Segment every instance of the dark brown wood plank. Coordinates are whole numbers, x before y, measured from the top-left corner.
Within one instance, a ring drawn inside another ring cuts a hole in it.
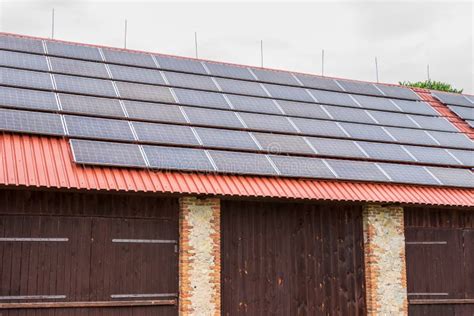
[[[71,302],[46,302],[24,303],[0,303],[0,309],[37,309],[64,308],[79,308],[102,307],[122,307],[145,306],[175,305],[177,304],[177,300],[173,299],[169,300],[138,300],[116,301],[93,301]]]

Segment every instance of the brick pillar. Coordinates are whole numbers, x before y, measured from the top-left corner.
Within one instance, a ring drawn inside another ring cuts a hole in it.
[[[394,206],[366,205],[363,211],[363,219],[364,239],[366,295],[368,315],[407,315],[408,311],[406,276],[405,245],[404,228],[404,215],[402,207]]]
[[[179,283],[180,290],[179,315],[220,315],[221,294],[220,275],[221,270],[220,261],[220,201],[216,198],[210,198],[182,197],[180,201],[180,224]]]

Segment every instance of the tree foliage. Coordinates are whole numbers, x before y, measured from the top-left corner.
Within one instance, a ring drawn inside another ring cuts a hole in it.
[[[443,91],[457,93],[462,93],[463,89],[456,89],[450,85],[450,84],[438,81],[430,80],[424,80],[426,81],[412,82],[407,81],[399,82],[400,85],[411,87],[422,88],[433,90]]]

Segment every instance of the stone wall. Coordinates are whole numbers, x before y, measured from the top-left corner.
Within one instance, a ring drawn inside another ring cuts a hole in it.
[[[221,298],[220,275],[221,270],[220,261],[220,206],[219,199],[215,198],[210,198],[202,199],[194,197],[184,197],[180,199],[180,242],[179,265],[179,282],[180,292],[179,309],[180,315],[220,315],[221,304],[220,302]]]
[[[403,207],[394,206],[368,205],[364,207],[363,216],[364,238],[365,268],[367,309],[369,315],[407,315],[408,310],[406,276],[405,249],[404,226]]]

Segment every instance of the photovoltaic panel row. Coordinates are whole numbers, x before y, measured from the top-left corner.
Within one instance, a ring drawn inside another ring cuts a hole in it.
[[[27,38],[20,37],[16,36],[0,35],[0,49],[3,49],[19,51],[30,52],[42,54],[44,53],[42,42],[39,40]]]
[[[145,154],[151,167],[167,171],[168,170],[193,171],[203,171],[201,172],[215,171],[215,169],[204,150],[198,149],[173,147],[155,146],[143,146]]]
[[[58,106],[53,92],[40,91],[36,90],[23,89],[0,86],[0,104],[4,106],[13,107],[15,108],[34,109],[56,111],[58,110]]]
[[[132,124],[137,136],[139,141],[151,143],[164,144],[180,145],[199,146],[200,144],[190,126],[186,126],[154,123],[134,122]]]
[[[272,114],[282,114],[276,103],[272,100],[267,98],[262,98],[246,96],[238,95],[233,95],[229,94],[225,96],[229,101],[232,106],[232,108],[241,111],[258,112]],[[304,105],[307,103],[300,103]]]
[[[225,98],[223,94],[204,91],[198,91],[176,88],[172,88],[179,102],[180,103],[189,105],[203,107],[201,106],[207,107],[225,109],[231,109]]]
[[[170,88],[161,86],[157,86],[141,84],[125,82],[115,82],[121,97],[127,99],[147,101],[155,102],[174,103],[176,102],[171,92]]]
[[[344,91],[351,93],[355,93],[369,95],[379,96],[383,96],[382,92],[375,87],[372,83],[356,81],[337,79],[337,83],[344,89]]]
[[[87,60],[98,61],[102,61],[102,57],[97,47],[81,45],[77,44],[71,44],[53,41],[45,41],[47,49],[48,54],[54,56],[66,57],[82,59]]]
[[[125,114],[118,99],[113,99],[96,97],[77,95],[71,94],[59,93],[58,95],[60,102],[62,110],[67,113],[72,113],[85,114],[95,116],[115,117],[124,118]]]
[[[155,68],[156,66],[154,61],[150,54],[144,53],[139,53],[135,52],[118,50],[114,49],[103,48],[102,51],[104,55],[106,61],[110,63],[114,63],[128,65],[143,67]]]
[[[134,137],[128,122],[129,121],[95,118],[80,116],[76,116],[64,115],[67,131],[69,136],[75,137],[113,140],[134,141]]]
[[[260,83],[256,82],[238,80],[222,78],[216,78],[215,80],[222,90],[223,92],[230,93],[247,95],[252,96],[257,96],[268,97],[268,95]]]
[[[255,80],[255,79],[250,72],[246,67],[236,66],[223,64],[210,62],[204,62],[211,75],[231,78],[236,79],[251,80]]]
[[[141,83],[147,83],[161,85],[165,85],[166,83],[161,74],[159,70],[140,68],[118,65],[112,64],[108,66],[112,75],[112,79],[120,80],[136,82]]]
[[[339,91],[343,91],[339,85],[334,81],[334,79],[317,76],[300,74],[295,74],[295,75],[303,85],[310,88],[326,90]]]
[[[161,69],[178,71],[179,72],[185,72],[199,74],[208,74],[200,61],[186,58],[182,58],[162,55],[156,55],[154,56],[158,63]]]
[[[399,86],[390,85],[378,84],[373,84],[379,89],[383,92],[385,96],[390,97],[403,99],[416,100],[420,100],[420,98],[415,92],[408,88]]]
[[[115,90],[111,81],[109,80],[97,79],[57,74],[53,74],[54,78],[59,91],[72,93],[92,95],[94,96],[117,97]]]
[[[268,92],[269,92],[272,97],[280,99],[284,99],[297,101],[310,102],[314,102],[314,100],[311,96],[306,89],[297,87],[276,85],[274,84],[269,84],[265,83],[263,85]]]
[[[4,109],[0,109],[0,130],[7,131],[38,134],[49,135],[65,135],[60,115],[56,114],[37,112],[21,111]]]
[[[53,90],[52,81],[49,73],[39,72],[0,67],[0,85],[7,85],[20,87]]]
[[[474,120],[474,108],[465,107],[461,106],[448,105],[449,108],[457,115],[463,119],[468,120]]]
[[[195,130],[199,138],[202,142],[203,146],[208,147],[222,148],[229,149],[231,148],[245,150],[250,150],[259,151],[260,149],[256,142],[254,140],[249,132],[243,131],[227,130],[211,128],[206,128],[196,127]]]
[[[50,60],[53,73],[54,72],[71,75],[86,76],[107,79],[109,79],[109,76],[104,64],[99,62],[94,62],[69,59],[54,57],[50,57]]]
[[[175,72],[170,72],[164,71],[163,73],[171,86],[173,86],[194,89],[200,89],[204,90],[219,91],[218,87],[214,83],[210,76],[206,76],[200,75],[186,74]]]
[[[182,124],[186,124],[187,122],[184,116],[179,107],[173,105],[154,103],[131,101],[125,100],[123,103],[130,119],[149,120],[159,122],[169,122]]]
[[[0,66],[28,69],[31,70],[47,71],[49,70],[46,58],[45,56],[30,54],[23,53],[10,51],[0,51]]]
[[[467,97],[463,95],[458,93],[454,93],[442,92],[437,91],[435,92],[431,92],[432,95],[443,103],[447,104],[464,106],[469,107],[474,107],[474,103],[471,102]]]
[[[288,72],[276,71],[267,69],[259,68],[252,68],[252,72],[254,73],[258,80],[265,82],[275,83],[287,85],[293,85],[298,86],[300,85],[298,81],[294,78],[292,74]]]

